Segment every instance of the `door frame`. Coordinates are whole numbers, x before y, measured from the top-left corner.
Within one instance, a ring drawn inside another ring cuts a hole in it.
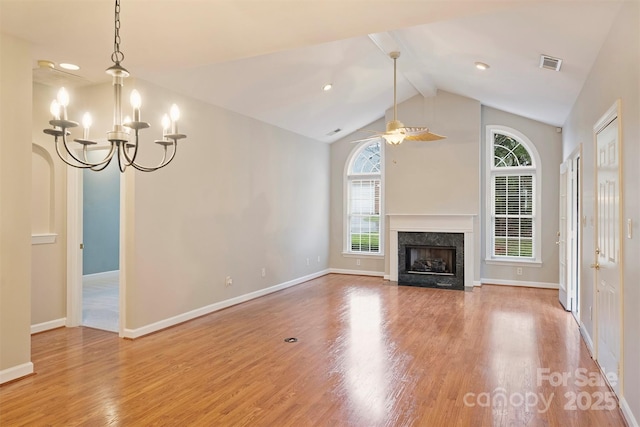
[[[573,311],[571,285],[569,277],[568,265],[570,261],[569,252],[569,247],[567,243],[569,234],[570,224],[568,219],[570,202],[570,159],[568,159],[560,164],[559,173],[560,171],[559,200],[559,224],[556,244],[558,245],[559,265],[559,297],[560,303],[566,311]]]
[[[593,175],[594,179],[594,247],[598,247],[599,220],[598,211],[598,143],[597,137],[600,131],[604,130],[611,122],[617,119],[618,148],[617,152],[618,162],[618,224],[617,231],[619,238],[619,265],[618,328],[619,338],[617,383],[618,396],[622,395],[624,389],[623,385],[624,371],[624,343],[623,314],[624,292],[623,255],[624,249],[623,240],[623,208],[624,204],[622,160],[623,145],[621,99],[617,99],[614,103],[600,118],[593,127],[594,169]],[[608,383],[607,376],[599,362],[599,316],[600,308],[598,304],[598,273],[597,268],[594,272],[593,293],[593,309],[594,349],[593,357]],[[595,254],[596,264],[599,256]],[[613,391],[617,388],[612,387]]]
[[[83,188],[82,169],[67,166],[67,240],[66,244],[67,250],[67,302],[66,327],[76,327],[81,325],[82,321],[82,252],[80,246],[82,242],[83,224]]]
[[[583,264],[583,227],[586,226],[586,218],[582,219],[583,205],[582,185],[583,181],[582,151],[583,149],[581,142],[576,149],[570,154],[568,158],[570,169],[570,178],[571,182],[570,195],[570,203],[571,209],[569,222],[573,228],[571,231],[572,242],[569,248],[569,279],[572,283],[572,296],[574,299],[571,312],[579,325],[580,323],[580,309],[581,271]]]
[[[83,169],[67,166],[67,300],[66,327],[77,327],[82,325],[82,290],[83,276],[82,267],[83,217]],[[120,202],[119,216],[120,220],[119,243],[119,337],[124,337],[126,305],[126,263],[125,226],[126,202],[125,191],[129,180],[133,179],[131,173],[121,173],[119,194]],[[109,147],[99,144],[95,149],[104,149]]]

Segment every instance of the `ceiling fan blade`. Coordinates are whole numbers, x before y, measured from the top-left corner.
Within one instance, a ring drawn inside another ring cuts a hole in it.
[[[411,134],[415,134],[429,131],[429,128],[427,127],[409,127],[405,126],[404,129],[406,133]]]
[[[410,141],[435,141],[447,138],[446,137],[438,134],[432,133],[427,130],[419,133],[409,134],[405,137],[405,140]]]

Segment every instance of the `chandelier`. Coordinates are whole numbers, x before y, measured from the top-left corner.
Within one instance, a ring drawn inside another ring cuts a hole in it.
[[[122,173],[129,165],[142,172],[152,172],[164,167],[172,161],[176,153],[178,140],[186,138],[186,135],[178,133],[178,122],[180,114],[178,107],[174,104],[170,108],[169,116],[165,114],[162,120],[163,133],[161,139],[154,142],[163,147],[163,155],[160,163],[155,166],[144,166],[136,161],[139,147],[139,131],[146,128],[150,127],[149,123],[140,120],[141,96],[135,89],[131,92],[130,99],[133,110],[132,119],[128,117],[122,118],[121,98],[124,78],[129,77],[129,72],[120,64],[124,59],[124,55],[120,50],[120,0],[115,0],[114,40],[114,50],[111,56],[113,65],[107,69],[106,73],[112,76],[115,103],[114,108],[113,129],[107,133],[107,139],[110,144],[109,151],[102,160],[95,162],[89,161],[87,154],[90,146],[96,145],[97,141],[89,139],[89,132],[92,120],[89,113],[85,113],[82,120],[83,130],[83,137],[73,140],[81,145],[81,153],[74,154],[74,150],[69,145],[68,137],[72,134],[69,129],[76,127],[80,124],[67,119],[67,108],[69,104],[69,95],[65,88],[60,89],[55,100],[51,104],[50,109],[53,119],[48,122],[53,127],[44,129],[44,133],[54,136],[56,151],[59,157],[69,166],[97,171],[105,169],[109,164],[113,157],[117,157],[119,169]],[[66,153],[64,155],[61,145]]]

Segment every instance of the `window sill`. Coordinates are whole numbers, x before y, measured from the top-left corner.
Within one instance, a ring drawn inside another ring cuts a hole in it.
[[[384,254],[361,253],[351,252],[342,252],[343,257],[354,258],[365,258],[380,259],[384,259]]]
[[[538,260],[527,260],[510,258],[508,259],[501,259],[489,258],[485,260],[485,264],[492,265],[503,265],[527,267],[542,267],[542,262]]]

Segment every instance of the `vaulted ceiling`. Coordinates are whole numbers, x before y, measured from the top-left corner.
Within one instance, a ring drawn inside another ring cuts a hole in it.
[[[393,101],[393,65],[387,54],[399,49],[398,101],[417,95],[432,96],[440,89],[479,100],[484,104],[561,127],[585,81],[622,1],[599,1],[529,0],[513,1],[293,0],[121,0],[121,50],[126,54],[123,64],[134,76],[320,141],[332,142],[384,116]],[[68,83],[87,83],[109,81],[103,70],[112,64],[114,2],[110,0],[0,0],[0,31],[31,42],[35,69],[40,58],[56,63],[71,62],[82,67]],[[539,68],[540,54],[563,59],[560,72]],[[37,70],[33,77],[45,81],[50,70]],[[483,72],[473,66],[477,60],[491,66]],[[321,89],[326,82],[334,86],[329,92]]]

